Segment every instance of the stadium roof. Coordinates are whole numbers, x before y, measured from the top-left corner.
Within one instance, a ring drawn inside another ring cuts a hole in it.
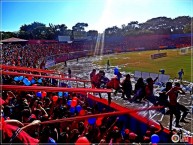
[[[4,42],[8,43],[17,42],[24,42],[28,41],[28,40],[16,38],[12,37],[12,38],[5,39],[0,41],[0,42],[4,43]]]

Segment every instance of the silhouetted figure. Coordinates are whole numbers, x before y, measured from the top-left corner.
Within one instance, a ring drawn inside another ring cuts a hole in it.
[[[68,68],[68,77],[71,78],[71,70],[72,69]]]
[[[127,74],[125,79],[122,83],[121,86],[122,84],[123,93],[122,94],[122,98],[125,99],[125,94],[127,98],[129,101],[131,100],[132,86],[130,78],[130,76],[131,75]]]
[[[65,62],[64,66],[67,67],[67,62],[65,60],[64,64]]]
[[[135,85],[134,94],[134,98],[133,96],[132,101],[136,102],[137,101],[141,102],[141,101],[145,96],[145,84],[143,80],[143,78],[139,78],[137,81],[137,83]]]
[[[179,110],[183,112],[183,114],[180,120],[180,122],[188,123],[185,119],[185,118],[189,112],[189,110],[183,105],[179,103],[177,103]],[[177,87],[180,87],[180,83],[175,83],[176,88]],[[180,93],[185,94],[185,92],[181,90],[180,89]],[[178,96],[178,91],[177,94]]]
[[[109,70],[110,66],[110,62],[111,61],[107,60],[107,70]]]
[[[158,77],[154,80],[151,79],[153,78],[147,78],[146,80],[147,84],[145,88],[146,96],[144,97],[152,103],[152,104],[156,105],[156,98],[153,92],[153,86],[154,82],[158,79]]]
[[[160,69],[159,71],[161,74],[165,74],[165,70],[164,69]]]

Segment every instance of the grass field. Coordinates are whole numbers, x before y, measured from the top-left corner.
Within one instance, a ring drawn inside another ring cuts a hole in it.
[[[193,71],[193,67],[192,69],[191,64],[192,59],[191,58],[191,54],[192,54],[190,50],[187,54],[183,54],[183,55],[178,52],[181,50],[163,50],[159,52],[167,52],[167,57],[160,58],[152,60],[149,55],[153,54],[158,53],[157,49],[156,51],[146,51],[136,52],[132,52],[117,54],[109,56],[104,56],[102,60],[96,63],[100,65],[106,65],[108,59],[110,60],[110,64],[114,66],[120,66],[121,70],[121,71],[134,72],[135,70],[147,72],[159,73],[159,69],[164,69],[166,74],[170,75],[171,79],[178,77],[178,73],[182,67],[184,70],[185,76],[184,74],[183,80],[191,81],[192,83],[191,74],[192,76],[191,71]]]

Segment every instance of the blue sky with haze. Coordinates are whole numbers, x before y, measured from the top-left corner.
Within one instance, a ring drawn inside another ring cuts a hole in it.
[[[88,23],[89,26],[85,30],[97,30],[101,32],[108,27],[115,26],[115,25],[119,27],[123,24],[127,24],[131,21],[137,21],[140,23],[145,22],[149,19],[156,17],[163,16],[174,18],[180,16],[189,16],[193,17],[193,0],[1,0],[1,30],[6,31],[18,31],[21,25],[25,24],[29,24],[35,21],[44,23],[48,26],[49,23],[58,24],[66,24],[69,29],[78,22],[83,22]]]

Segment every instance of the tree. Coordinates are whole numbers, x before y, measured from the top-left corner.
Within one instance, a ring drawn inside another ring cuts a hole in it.
[[[85,35],[85,31],[84,31],[86,26],[87,28],[88,26],[88,24],[86,23],[78,23],[72,27],[72,31],[71,38],[73,41],[75,37],[80,37],[84,35]]]
[[[158,17],[148,20],[144,23],[138,23],[138,21],[132,21],[127,24],[128,25],[123,24],[120,28],[116,26],[110,27],[105,29],[105,37],[118,36],[136,36],[146,34],[167,34],[190,33],[193,31],[192,28],[193,21],[191,22],[192,17],[188,16],[180,16],[173,19],[165,17]],[[85,38],[85,36],[91,36],[91,38],[95,38],[98,36],[98,32],[95,30],[90,30],[86,33],[85,28],[89,25],[86,23],[80,22],[75,24],[72,28],[73,29],[67,29],[67,26],[64,24],[60,24],[54,25],[50,23],[48,27],[47,28],[45,24],[38,22],[34,22],[30,24],[25,24],[20,27],[19,33],[11,32],[2,32],[2,39],[4,39],[12,37],[17,37],[25,39],[57,39],[59,35],[71,36],[72,40],[75,38]]]
[[[191,17],[187,16],[180,16],[178,17],[174,19],[173,19],[174,33],[184,33],[184,29],[186,25],[190,25],[191,21]]]
[[[28,32],[26,31],[30,32],[34,30],[35,28],[40,27],[46,27],[46,25],[42,23],[38,22],[34,22],[32,23],[27,25],[25,24],[20,27],[20,31],[23,31]]]
[[[170,34],[171,32],[171,30],[173,23],[171,18],[163,17],[156,17],[158,18],[153,18],[149,20],[144,23],[141,24],[140,27],[142,30],[147,30],[154,31],[154,33],[161,34]]]
[[[193,33],[193,20],[192,18],[191,24],[189,24],[185,25],[183,32],[186,33]]]
[[[51,33],[55,34],[53,35],[53,39],[57,39],[57,38],[60,34],[61,36],[65,35],[69,35],[67,32],[67,26],[64,24],[58,25],[54,25],[50,23],[49,24],[49,25]]]
[[[20,33],[23,33],[19,35],[22,35],[24,36],[22,37],[25,37],[29,39],[33,39],[37,38],[36,34],[32,33],[37,31],[33,31],[38,28],[44,28],[42,27],[46,28],[46,25],[42,23],[38,22],[34,22],[32,23],[27,25],[25,24],[20,27]],[[24,33],[26,36],[23,35]]]
[[[33,37],[29,35],[31,35],[31,33],[30,32],[24,31],[19,31],[18,37],[24,39],[31,39]]]
[[[105,29],[105,36],[114,36],[119,34],[120,30],[121,29],[116,26],[115,26]]]
[[[87,32],[87,36],[89,36],[93,39],[91,40],[95,40],[96,39],[98,35],[98,31],[94,30],[90,30]]]
[[[139,21],[132,21],[129,23],[128,24],[126,27],[126,29],[130,30],[134,30],[139,27],[138,22]]]
[[[17,37],[17,34],[13,32],[6,32],[2,31],[1,33],[2,39],[7,39],[13,37]]]
[[[72,27],[72,30],[75,31],[84,31],[85,29],[83,28],[88,27],[88,24],[86,23],[77,23],[76,25]]]
[[[35,39],[48,39],[54,35],[52,35],[53,33],[49,30],[52,30],[48,27],[39,27],[35,28],[32,32],[34,40]]]

